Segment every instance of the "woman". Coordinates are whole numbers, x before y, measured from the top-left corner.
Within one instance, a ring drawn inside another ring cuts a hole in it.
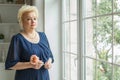
[[[15,79],[16,80],[50,80],[49,78],[49,74],[48,69],[50,69],[54,60],[53,57],[52,52],[51,52],[47,38],[44,32],[38,32],[35,30],[37,26],[38,12],[37,8],[35,6],[25,5],[24,5],[19,9],[18,14],[18,19],[20,24],[22,28],[22,30],[21,32],[17,34],[12,37],[8,52],[7,58],[5,64],[5,69],[11,69],[16,70]]]

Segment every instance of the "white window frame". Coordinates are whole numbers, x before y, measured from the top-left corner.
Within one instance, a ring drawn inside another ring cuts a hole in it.
[[[87,19],[95,17],[107,16],[108,15],[108,16],[111,15],[112,17],[112,22],[113,24],[113,18],[114,20],[113,15],[118,14],[120,14],[120,12],[113,12],[113,10],[113,9],[112,9],[112,12],[109,14],[106,14],[94,16],[85,18],[83,18],[85,10],[84,12],[84,9],[86,8],[83,7],[85,2],[84,0],[80,0],[78,4],[79,4],[79,13],[78,11],[79,15],[79,22],[78,23],[79,27],[78,31],[79,29],[78,33],[79,31],[80,36],[77,37],[79,37],[80,45],[78,45],[78,47],[80,50],[80,54],[78,56],[80,57],[78,61],[79,66],[78,64],[79,67],[80,65],[79,71],[81,71],[77,74],[80,76],[78,76],[80,80],[86,80],[85,76],[86,78],[86,76],[84,72],[87,70],[84,68],[85,64],[84,65],[85,61],[84,60],[85,58],[94,60],[106,63],[111,64],[113,66],[120,66],[120,65],[117,64],[113,62],[113,56],[112,57],[112,61],[111,62],[105,61],[101,61],[100,59],[96,59],[82,54],[86,54],[85,49],[86,51],[85,47],[86,43],[85,42],[85,36],[84,38],[85,34],[85,29],[83,28],[85,28],[84,24],[84,20]],[[113,75],[113,68],[115,67],[112,67],[112,77]],[[112,41],[112,48],[113,50],[113,46],[114,46]],[[111,4],[112,7],[113,8],[113,4],[112,2],[112,6]],[[114,35],[112,32],[112,37]],[[112,28],[114,25],[112,24]],[[114,54],[112,51],[112,55]],[[113,2],[114,1],[114,0],[111,1]],[[113,77],[112,78],[113,80]]]
[[[79,52],[78,57],[78,71],[79,69],[78,74],[78,79],[80,80],[84,80],[84,63],[83,54],[85,53],[84,50],[85,47],[83,46],[85,45],[84,42],[85,39],[84,34],[84,29],[83,24],[84,26],[83,22],[82,18],[83,20],[83,11],[84,13],[83,9],[84,11],[83,6],[83,0],[78,0],[77,4],[78,2],[77,8],[78,6],[78,13],[77,11],[78,15],[78,28],[77,26],[78,30],[77,28],[78,32],[77,30],[78,33],[76,34],[80,34],[76,37],[78,37],[78,45],[79,43],[78,48],[78,54]]]
[[[77,43],[78,43],[77,48],[77,54],[78,52],[77,57],[77,64],[78,70],[77,68],[78,71],[77,76],[77,80],[83,80],[83,57],[82,56],[84,55],[82,55],[84,52],[83,48],[84,50],[84,45],[83,47],[84,43],[83,44],[84,40],[84,35],[83,37],[84,33],[83,35],[84,31],[83,27],[82,22],[83,24],[82,19],[82,15],[81,11],[83,10],[82,7],[82,2],[81,4],[82,0],[77,0],[77,9],[78,7],[77,11],[78,9],[77,13],[77,17],[78,15],[77,20],[77,38],[78,36]],[[63,59],[62,63],[63,61],[62,66],[63,66],[62,70],[63,68],[62,72],[63,70],[62,76],[62,80],[66,80],[64,77],[64,65],[65,67],[64,62],[64,54],[63,53],[66,52],[62,50],[62,61]],[[68,52],[68,54],[71,54],[71,52]]]

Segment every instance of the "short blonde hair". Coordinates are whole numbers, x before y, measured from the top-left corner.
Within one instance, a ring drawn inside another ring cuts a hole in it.
[[[37,7],[29,5],[23,5],[18,11],[18,16],[17,16],[20,26],[23,27],[22,21],[22,17],[24,13],[31,12],[35,12],[38,19],[38,11]]]

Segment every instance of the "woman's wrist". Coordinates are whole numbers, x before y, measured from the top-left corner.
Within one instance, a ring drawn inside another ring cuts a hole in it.
[[[34,66],[35,65],[31,64],[31,62],[26,63],[28,64],[29,68],[34,68]]]
[[[52,58],[49,58],[49,60],[52,64]]]

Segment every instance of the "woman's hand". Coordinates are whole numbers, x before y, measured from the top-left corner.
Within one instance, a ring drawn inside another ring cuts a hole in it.
[[[30,58],[30,63],[34,65],[36,65],[38,63],[39,59],[40,58],[35,55],[32,55]]]
[[[30,63],[32,64],[34,69],[39,69],[43,66],[43,62],[40,60],[38,59],[40,58],[35,55],[32,55],[30,59]]]
[[[49,59],[46,63],[45,61],[44,67],[47,69],[50,69],[52,66],[52,61],[50,57]]]
[[[33,66],[34,69],[39,69],[43,66],[43,62],[40,60],[34,65]]]

